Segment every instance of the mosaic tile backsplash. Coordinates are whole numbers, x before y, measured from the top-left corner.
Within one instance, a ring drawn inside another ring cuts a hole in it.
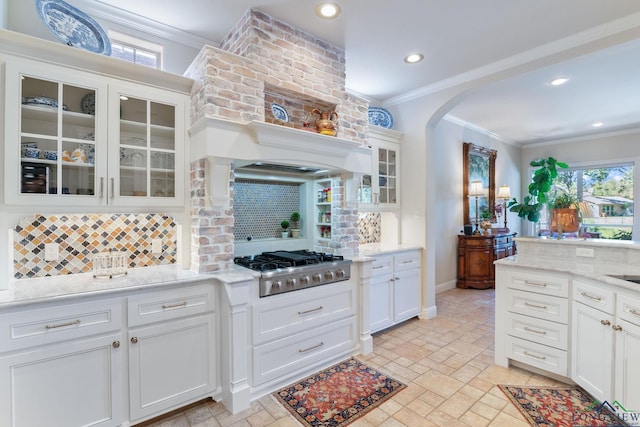
[[[359,230],[359,244],[380,243],[381,241],[381,213],[360,213],[358,222]]]
[[[129,268],[173,264],[177,262],[177,227],[173,217],[161,214],[79,214],[47,215],[37,214],[33,217],[24,218],[13,231],[13,249],[14,277],[18,279],[84,273],[93,271],[92,255],[106,250],[126,251]],[[45,246],[49,243],[59,243],[59,256],[57,261],[45,261]],[[162,239],[162,254],[152,254],[152,239]]]
[[[281,237],[280,221],[289,219],[292,212],[300,211],[300,184],[287,182],[269,182],[257,180],[237,178],[234,185],[235,241],[245,241],[248,237],[252,239],[269,239]]]

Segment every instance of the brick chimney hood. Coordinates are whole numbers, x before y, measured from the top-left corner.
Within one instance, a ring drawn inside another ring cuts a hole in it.
[[[366,144],[368,137],[368,102],[345,91],[345,50],[257,10],[250,10],[221,42],[220,48],[205,46],[184,75],[195,80],[192,90],[191,117],[191,160],[208,159],[218,165],[237,160],[245,162],[264,161],[296,166],[307,166],[354,174],[371,174],[371,151]],[[338,116],[336,138],[300,129],[315,108],[324,111],[335,111]],[[272,103],[284,106],[290,118],[289,122],[278,121],[272,114]]]

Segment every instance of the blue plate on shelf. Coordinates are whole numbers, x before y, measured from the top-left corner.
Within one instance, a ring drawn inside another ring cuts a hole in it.
[[[368,120],[370,124],[378,126],[389,129],[393,126],[393,118],[390,112],[384,108],[378,107],[369,107],[368,112]]]
[[[111,55],[111,44],[105,32],[95,20],[83,12],[61,0],[36,0],[36,6],[38,14],[41,20],[47,28],[54,36],[67,45],[84,49],[95,53],[107,55]]]
[[[288,113],[285,108],[281,105],[276,103],[272,103],[271,108],[272,113],[275,118],[280,121],[287,123],[289,122],[289,117]]]

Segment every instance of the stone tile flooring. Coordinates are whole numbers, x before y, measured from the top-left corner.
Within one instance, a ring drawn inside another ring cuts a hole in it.
[[[491,290],[456,289],[439,293],[436,298],[438,317],[428,320],[412,319],[400,325],[374,335],[374,351],[366,356],[356,356],[361,360],[408,384],[407,388],[350,425],[356,427],[386,426],[391,427],[468,426],[525,427],[529,425],[496,385],[503,384],[559,385],[554,380],[516,368],[503,368],[494,364],[494,306],[495,292]],[[160,418],[139,425],[147,427],[300,427],[299,423],[268,394],[252,404],[248,410],[232,415],[221,404],[209,400],[194,404]]]

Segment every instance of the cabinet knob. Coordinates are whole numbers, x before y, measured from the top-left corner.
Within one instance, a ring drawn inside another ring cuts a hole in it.
[[[609,326],[611,324],[610,321],[606,320],[601,320],[601,324],[607,326]],[[615,325],[614,328],[615,330]]]
[[[612,328],[613,330],[618,331],[622,331],[623,328],[619,325],[613,325]]]
[[[113,347],[115,348],[119,348],[120,346],[120,342],[118,341],[114,341],[112,344]]]
[[[138,338],[136,337],[132,337],[130,341],[132,342],[130,343],[136,344],[138,342]]]

